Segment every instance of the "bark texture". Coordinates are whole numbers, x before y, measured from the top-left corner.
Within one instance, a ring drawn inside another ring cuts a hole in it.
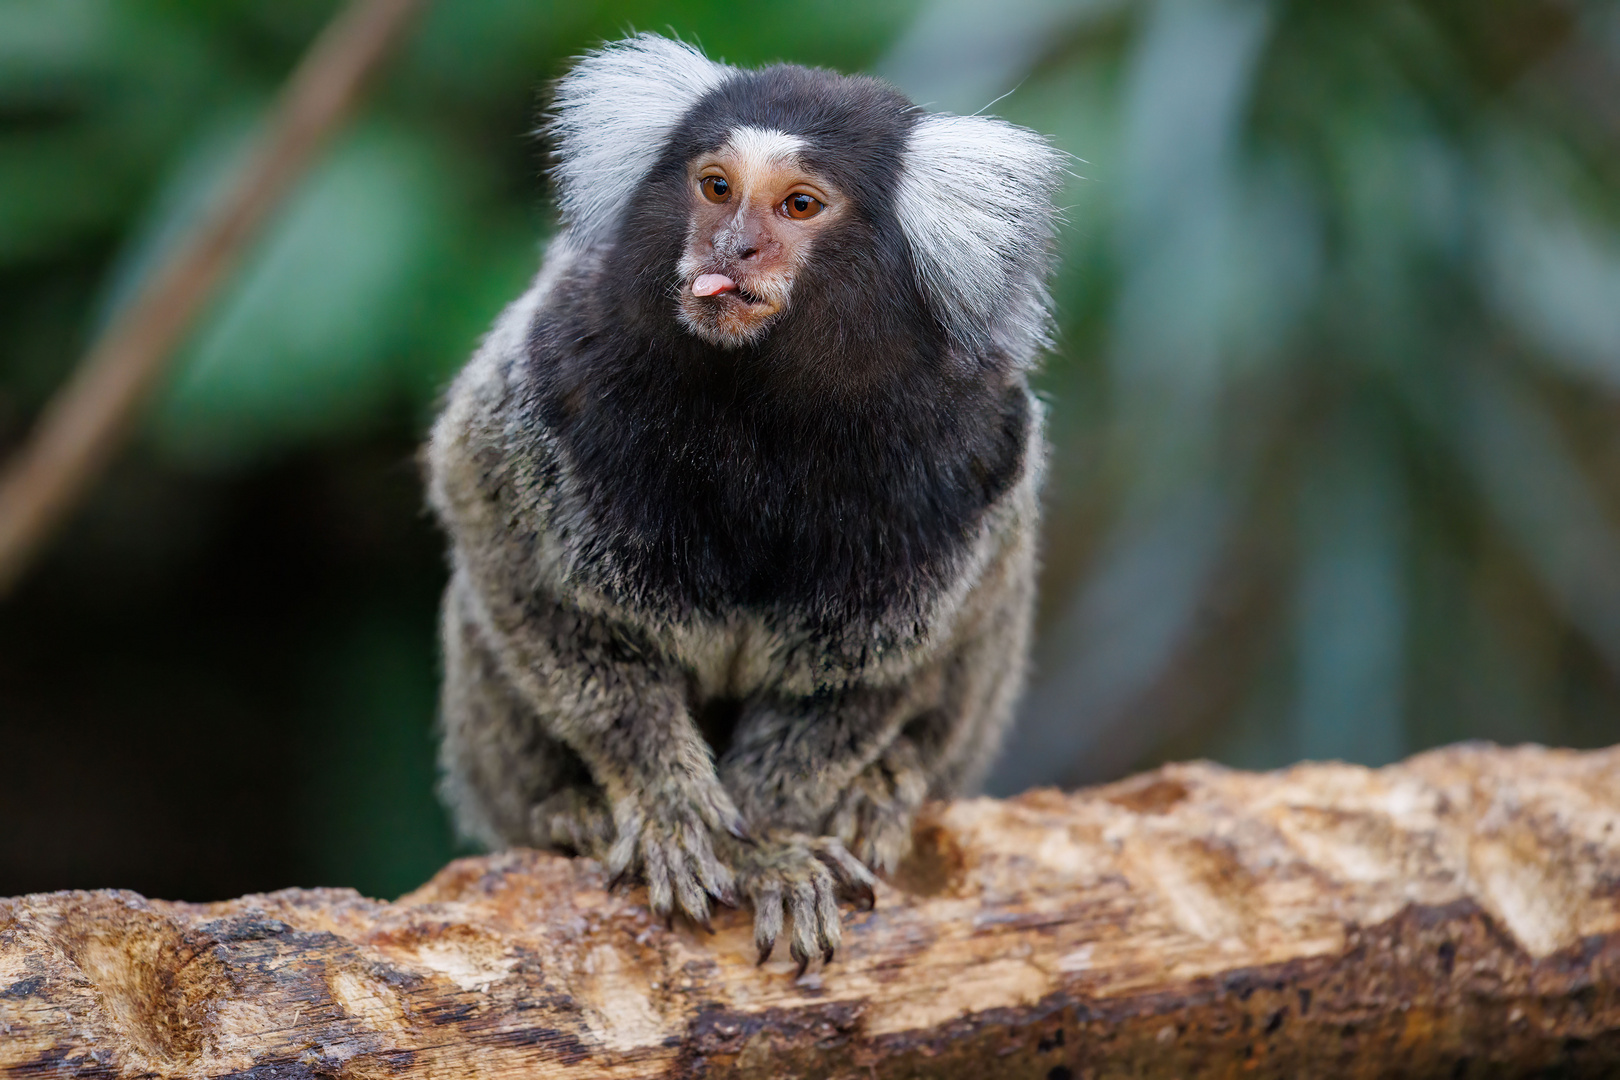
[[[7,1076],[190,1077],[963,1077],[1426,1076],[1620,1076],[1620,747],[1592,753],[1460,745],[1378,771],[1323,763],[1260,776],[1189,763],[1069,796],[1049,791],[933,807],[918,827],[918,852],[870,913],[847,916],[845,951],[826,969],[796,982],[786,958],[756,969],[747,914],[724,913],[715,936],[651,919],[641,891],[609,895],[597,865],[525,851],[458,861],[399,902],[379,903],[342,889],[293,890],[211,904],[160,903],[126,892],[57,893],[0,901],[0,1073]]]

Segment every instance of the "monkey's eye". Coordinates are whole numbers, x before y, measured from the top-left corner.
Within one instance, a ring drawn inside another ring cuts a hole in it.
[[[783,210],[789,218],[801,220],[813,217],[825,207],[823,203],[809,194],[800,192],[789,195],[783,204]]]
[[[705,197],[710,201],[716,203],[724,203],[729,197],[729,184],[725,178],[711,175],[702,178],[700,185]]]

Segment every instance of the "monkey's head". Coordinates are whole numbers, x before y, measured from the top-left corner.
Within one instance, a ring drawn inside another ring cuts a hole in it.
[[[880,80],[786,65],[749,72],[712,62],[688,45],[644,34],[590,54],[559,83],[550,128],[555,141],[557,197],[571,246],[598,254],[611,309],[632,320],[635,311],[722,350],[752,345],[835,364],[835,357],[880,352],[884,338],[904,338],[913,354],[953,354],[1015,366],[1028,363],[1046,340],[1049,304],[1044,284],[1049,267],[1059,155],[1031,132],[992,118],[927,114]]]

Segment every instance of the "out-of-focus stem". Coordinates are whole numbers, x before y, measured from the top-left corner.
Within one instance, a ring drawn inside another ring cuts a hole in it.
[[[43,411],[30,437],[0,477],[0,595],[6,593],[116,452],[187,329],[271,213],[310,166],[319,150],[352,113],[368,82],[421,5],[421,0],[351,0],[315,41],[289,79],[275,111],[219,200],[112,320],[69,379]]]

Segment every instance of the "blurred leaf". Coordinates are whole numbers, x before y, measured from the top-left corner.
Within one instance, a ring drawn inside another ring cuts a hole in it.
[[[1470,370],[1459,425],[1463,449],[1493,512],[1524,554],[1565,616],[1588,636],[1615,672],[1620,675],[1620,534],[1599,501],[1556,428],[1556,424],[1524,386],[1487,370]]]
[[[994,5],[971,0],[945,0],[927,6],[878,65],[877,72],[929,109],[966,114],[997,111],[1002,99],[1016,92],[1019,82],[1040,62],[1053,42],[1110,17],[1125,6],[1124,0],[1008,0]]]
[[[1406,600],[1404,493],[1397,462],[1390,459],[1391,444],[1376,427],[1376,416],[1356,416],[1325,442],[1301,494],[1301,563],[1296,595],[1296,637],[1298,653],[1297,755],[1314,759],[1339,759],[1381,766],[1399,759],[1407,750],[1403,719],[1406,640]]]
[[[102,0],[5,0],[0,3],[0,99],[15,108],[17,102],[51,96],[63,74],[107,65],[111,59],[112,29],[119,16]]]
[[[57,134],[21,133],[0,137],[0,261],[18,261],[48,252],[120,217],[130,200],[131,179],[115,170],[97,170],[86,165],[98,152],[116,152],[116,142],[96,147],[95,142],[80,136],[65,138]]]
[[[1228,498],[1211,489],[1188,489],[1138,508],[1115,529],[1091,576],[1035,657],[1040,678],[986,788],[994,794],[1011,794],[1039,784],[1083,782],[1111,774],[1151,747],[1157,733],[1131,724],[1131,708],[1186,645],[1230,524],[1232,507]]]
[[[391,899],[423,883],[455,853],[448,822],[435,797],[437,672],[431,644],[402,612],[375,609],[320,652],[310,678],[313,711],[324,722],[310,756],[316,761],[307,791],[297,793],[313,843],[313,863],[321,881],[346,883],[368,896]]]
[[[1567,170],[1557,149],[1529,144],[1503,146],[1488,201],[1484,208],[1486,257],[1483,261],[1485,282],[1506,315],[1553,362],[1567,366],[1575,376],[1596,379],[1612,392],[1620,392],[1620,228],[1598,215],[1582,211],[1581,200],[1563,175]],[[1525,161],[1536,161],[1537,169],[1526,168]]]
[[[430,147],[408,132],[374,125],[350,135],[302,184],[183,356],[172,389],[155,413],[154,435],[164,451],[195,463],[229,461],[281,445],[352,429],[377,417],[402,387],[398,356],[408,347],[409,311],[424,300],[423,287],[461,217],[446,178]],[[192,220],[216,185],[190,184],[170,220]],[[153,230],[153,245],[174,234],[165,221]]]
[[[1575,419],[1559,401],[1590,401],[1589,426],[1606,414],[1581,388],[1613,394],[1620,348],[1620,154],[1590,131],[1619,117],[1597,88],[1620,86],[1613,3],[1468,5],[1402,0],[1366,6],[1224,0],[1147,0],[1129,5],[1020,3],[992,17],[937,0],[916,23],[884,67],[932,87],[1019,89],[999,106],[1057,136],[1095,186],[1076,190],[1057,297],[1066,326],[1042,384],[1052,396],[1053,467],[1047,585],[1049,621],[1036,680],[995,787],[1110,775],[1136,762],[1223,746],[1246,762],[1279,764],[1298,752],[1380,762],[1430,738],[1466,736],[1472,710],[1486,731],[1521,732],[1620,711],[1620,680],[1596,684],[1565,643],[1573,633],[1613,661],[1620,469],[1593,472],[1561,430]],[[1241,648],[1202,628],[1217,581],[1248,580]],[[1212,730],[1178,736],[1181,698],[1233,700]],[[1175,513],[1199,492],[1220,492],[1226,511],[1199,519]],[[1290,507],[1297,543],[1257,543]],[[1215,673],[1243,691],[1175,683]],[[1554,67],[1579,48],[1579,78]],[[1236,673],[1208,656],[1253,657]],[[1562,678],[1597,705],[1575,707]],[[929,69],[927,55],[971,58]],[[1487,707],[1481,686],[1502,691]]]

